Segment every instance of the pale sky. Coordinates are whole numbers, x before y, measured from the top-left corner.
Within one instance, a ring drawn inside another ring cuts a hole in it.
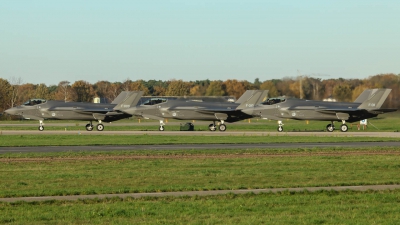
[[[96,0],[1,0],[0,5],[0,77],[4,79],[22,78],[23,83],[44,83],[50,86],[66,79],[72,83],[78,80],[84,80],[93,83],[102,80],[113,82],[129,79],[160,80],[181,79],[186,81],[207,79],[214,80],[238,79],[252,82],[258,77],[261,81],[286,77],[296,77],[300,70],[300,75],[321,74],[321,79],[338,78],[363,78],[382,73],[400,73],[400,1],[396,0],[275,0],[220,0],[173,0],[108,1]]]

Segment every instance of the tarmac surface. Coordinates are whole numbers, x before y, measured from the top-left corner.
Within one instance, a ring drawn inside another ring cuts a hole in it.
[[[114,197],[122,198],[126,198],[161,197],[171,196],[175,197],[186,196],[202,196],[221,195],[231,193],[237,194],[256,193],[254,194],[263,193],[275,193],[287,191],[292,192],[304,192],[302,191],[314,192],[324,190],[331,191],[329,190],[340,191],[350,190],[357,191],[365,191],[372,190],[376,191],[383,190],[391,190],[400,189],[400,185],[368,185],[364,186],[343,186],[321,187],[312,187],[290,188],[279,188],[257,189],[228,190],[199,191],[170,192],[139,193],[110,194],[86,195],[60,196],[52,196],[30,197],[1,198],[0,197],[0,202],[18,202],[22,201],[29,202],[50,201],[52,200],[71,201],[75,201],[81,199],[95,199],[116,198]]]
[[[342,132],[338,131],[332,132],[275,132],[253,131],[227,131],[223,132],[217,131],[212,132],[210,131],[95,131],[72,131],[54,130],[50,131],[26,130],[0,130],[0,135],[159,135],[182,136],[251,136],[264,136],[268,137],[281,136],[299,136],[332,137],[385,137],[400,138],[400,132]]]

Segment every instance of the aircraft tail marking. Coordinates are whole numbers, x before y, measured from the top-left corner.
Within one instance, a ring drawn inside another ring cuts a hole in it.
[[[241,104],[235,109],[239,110],[247,108],[251,108],[254,107],[267,99],[268,95],[268,90],[253,90],[251,91],[247,91],[241,96],[237,102]]]
[[[126,109],[131,107],[135,107],[139,101],[142,96],[144,92],[142,91],[133,91],[135,92],[130,92],[127,98],[126,98],[113,108],[115,109],[113,110],[117,110]]]
[[[373,110],[381,108],[382,105],[390,93],[391,91],[391,89],[370,89],[369,94],[369,95],[361,104],[358,108],[359,109]],[[360,95],[361,96],[363,95],[365,91]],[[365,96],[361,97],[363,98],[365,98]],[[359,99],[360,97],[359,98],[356,99]]]

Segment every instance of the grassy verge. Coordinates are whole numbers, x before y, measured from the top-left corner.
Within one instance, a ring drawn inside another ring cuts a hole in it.
[[[326,152],[321,150],[314,154],[310,150],[308,154],[297,154],[298,151],[291,152],[287,150],[278,154],[272,154],[271,150],[264,150],[260,149],[247,152],[243,150],[221,151],[211,150],[207,153],[200,151],[188,151],[185,155],[181,151],[160,153],[160,151],[151,151],[135,153],[126,153],[115,155],[117,153],[84,153],[88,155],[75,154],[63,157],[15,158],[2,158],[0,166],[0,171],[2,175],[2,181],[0,185],[0,197],[91,194],[112,193],[156,192],[194,190],[243,189],[281,187],[330,186],[374,184],[389,184],[400,183],[398,156],[396,151],[386,152],[389,154],[376,154],[376,148],[353,154],[337,151],[338,154],[320,154]]]
[[[243,136],[220,136],[216,137],[212,136],[176,136],[154,135],[92,135],[88,136],[76,134],[78,135],[0,135],[0,146],[66,146],[89,145],[127,145],[142,144],[146,145],[163,144],[203,144],[207,143],[212,144],[223,144],[227,143],[231,144],[248,143],[290,143],[325,142],[371,142],[394,141],[399,141],[399,138],[383,137],[353,137],[349,132],[349,136],[295,136],[279,136],[275,135],[257,136],[249,136],[244,133]]]
[[[363,193],[351,191],[341,192],[325,191],[314,193],[293,193],[285,192],[274,194],[270,193],[238,195],[231,194],[205,197],[182,197],[176,198],[170,197],[166,198],[122,199],[117,198],[101,200],[87,200],[74,202],[54,201],[35,203],[0,203],[0,223],[29,224],[157,224],[397,224],[400,218],[400,207],[398,203],[400,196],[400,191],[382,191]]]

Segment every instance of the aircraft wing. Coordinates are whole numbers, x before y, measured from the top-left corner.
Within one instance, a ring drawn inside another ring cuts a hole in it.
[[[352,109],[348,108],[350,109],[324,109],[318,110],[318,109],[314,111],[316,111],[322,113],[330,114],[341,113],[356,113],[367,112],[367,110],[363,109],[354,108]]]
[[[110,109],[106,108],[108,109],[76,109],[72,111],[74,111],[80,113],[78,112],[87,113],[105,113],[103,114],[110,112],[114,111],[112,110],[114,109]]]
[[[45,118],[32,115],[25,114],[21,115],[24,119],[28,119],[39,120],[45,120],[43,119]]]
[[[112,109],[114,108],[92,108],[74,107],[53,107],[45,110],[48,111],[71,111],[79,113],[106,113],[114,110]]]
[[[317,112],[330,114],[337,113],[356,113],[367,112],[375,114],[380,114],[397,111],[397,109],[379,109],[369,110],[357,108],[353,108],[355,109],[328,109],[316,110]]]
[[[209,109],[203,108],[205,109],[194,109],[194,111],[207,114],[219,113],[223,113],[234,112],[237,110],[233,109],[217,109],[207,108]]]

